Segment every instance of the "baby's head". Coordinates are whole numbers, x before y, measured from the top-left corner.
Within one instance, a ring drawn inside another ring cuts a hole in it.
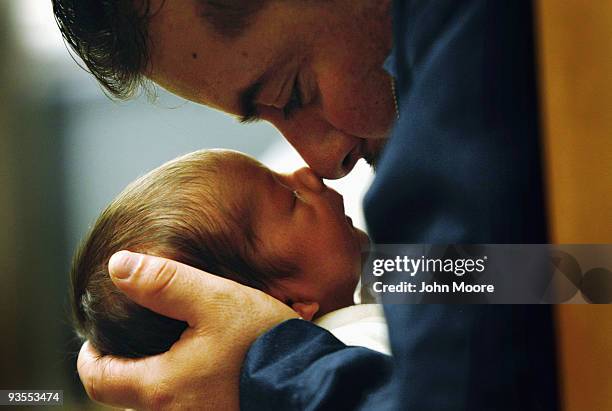
[[[354,227],[344,213],[342,197],[305,168],[288,175],[275,173],[248,156],[233,151],[209,150],[192,153],[165,164],[130,184],[102,213],[75,257],[71,276],[72,284],[71,293],[76,328],[81,336],[88,339],[100,352],[132,357],[151,355],[165,351],[178,339],[187,324],[154,313],[133,303],[114,286],[108,274],[108,261],[114,253],[123,249],[165,257],[264,291],[291,306],[304,318],[308,319],[351,304],[360,269],[362,248],[368,242],[366,234]]]

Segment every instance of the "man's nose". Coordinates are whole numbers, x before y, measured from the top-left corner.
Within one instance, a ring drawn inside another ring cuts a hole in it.
[[[300,154],[305,161],[318,176],[330,179],[336,179],[342,177],[350,172],[358,157],[361,140],[334,127],[329,123],[316,110],[303,110],[290,120],[277,119],[273,123],[290,143]]]

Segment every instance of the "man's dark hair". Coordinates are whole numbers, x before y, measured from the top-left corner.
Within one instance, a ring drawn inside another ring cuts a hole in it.
[[[151,9],[150,0],[52,0],[53,9],[58,26],[67,44],[80,57],[87,69],[112,96],[121,99],[131,98],[146,83],[144,72],[149,62],[151,44],[148,37],[148,22],[156,11]],[[247,25],[251,16],[261,9],[266,0],[197,0],[201,17],[210,23],[218,33],[226,37],[233,37],[240,34]],[[185,2],[186,8],[194,0],[179,0]]]
[[[108,274],[108,261],[115,252],[125,249],[172,259],[264,291],[277,279],[290,276],[297,271],[290,262],[276,261],[270,262],[256,252],[261,240],[252,232],[252,205],[243,201],[247,197],[224,189],[224,183],[231,184],[224,178],[232,173],[233,167],[244,166],[245,156],[234,152],[222,151],[199,151],[165,164],[129,185],[101,214],[74,259],[71,275],[70,293],[74,325],[80,337],[89,340],[101,353],[132,357],[139,357],[161,353],[169,349],[186,327],[186,323],[162,316],[134,303],[116,288]]]

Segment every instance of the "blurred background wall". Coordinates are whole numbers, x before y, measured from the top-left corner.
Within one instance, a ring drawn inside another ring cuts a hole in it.
[[[538,19],[540,78],[546,171],[548,184],[549,224],[551,228],[551,243],[612,243],[612,2],[587,2],[579,0],[540,0],[535,3]],[[566,411],[599,410],[612,410],[612,304],[600,305],[562,305],[557,307],[558,357],[562,400]]]
[[[127,102],[114,102],[105,96],[92,77],[79,68],[69,55],[53,20],[50,0],[1,0],[0,5],[0,113],[0,275],[0,389],[64,389],[66,408],[79,409],[95,406],[85,397],[76,373],[75,360],[80,345],[70,329],[67,301],[68,273],[73,250],[104,206],[131,181],[145,172],[178,155],[201,148],[222,147],[239,150],[252,155],[279,170],[288,171],[304,164],[273,127],[266,124],[242,125],[229,116],[180,99],[159,89],[157,101],[152,102],[143,97]],[[364,163],[351,177],[333,185],[345,194],[347,211],[362,228],[361,198],[371,178],[371,173]]]

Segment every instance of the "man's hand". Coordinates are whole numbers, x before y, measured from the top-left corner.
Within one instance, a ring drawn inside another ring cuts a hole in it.
[[[109,262],[109,270],[113,281],[119,289],[135,302],[163,315],[187,322],[189,326],[169,351],[156,356],[139,359],[127,359],[110,356],[102,356],[86,341],[79,354],[77,366],[81,380],[88,394],[93,400],[118,407],[144,409],[239,409],[239,375],[243,359],[250,345],[258,336],[284,320],[297,318],[297,314],[284,304],[262,292],[167,259],[122,251],[114,255]]]

